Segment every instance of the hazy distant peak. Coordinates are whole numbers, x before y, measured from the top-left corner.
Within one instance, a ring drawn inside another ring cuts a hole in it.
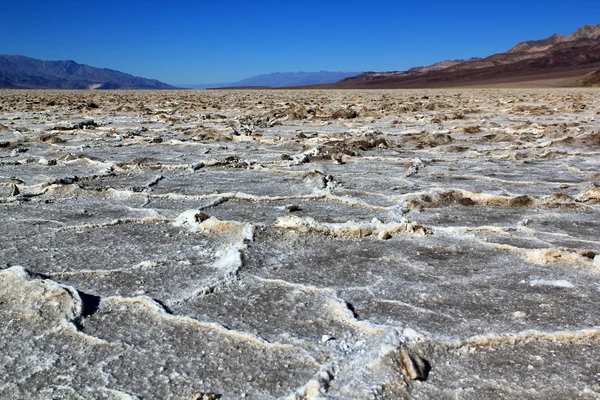
[[[277,87],[300,86],[329,83],[336,82],[347,77],[356,76],[359,72],[342,72],[320,71],[318,72],[280,72],[260,75],[245,79],[234,83],[235,86],[262,86]]]
[[[284,87],[303,86],[333,83],[345,78],[358,75],[361,72],[334,72],[330,71],[306,72],[276,72],[258,75],[236,82],[212,84],[203,84],[183,85],[184,87],[199,88],[210,88],[241,87],[273,87],[271,88]]]

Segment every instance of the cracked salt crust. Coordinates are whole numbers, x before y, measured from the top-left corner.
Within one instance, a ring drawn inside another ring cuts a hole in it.
[[[0,91],[0,315],[1,321],[0,398],[64,398],[183,399],[203,394],[225,398],[295,399],[504,398],[597,398],[600,318],[598,278],[600,217],[600,145],[597,92],[593,89],[513,90],[444,90],[383,91],[242,91],[120,92]]]

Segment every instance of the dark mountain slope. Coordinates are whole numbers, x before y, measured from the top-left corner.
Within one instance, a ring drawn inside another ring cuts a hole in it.
[[[44,61],[18,55],[0,55],[0,87],[7,88],[63,89],[101,89],[105,88],[116,89],[173,89],[176,87],[155,80],[138,77],[111,69],[97,68],[77,63],[73,61]]]

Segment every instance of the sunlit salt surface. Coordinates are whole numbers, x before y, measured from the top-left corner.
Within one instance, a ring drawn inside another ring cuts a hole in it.
[[[287,398],[304,399],[501,398],[505,399],[596,398],[600,388],[600,291],[598,287],[600,251],[600,101],[596,90],[444,90],[352,91],[228,91],[120,92],[0,91],[0,135],[0,398],[137,399]]]

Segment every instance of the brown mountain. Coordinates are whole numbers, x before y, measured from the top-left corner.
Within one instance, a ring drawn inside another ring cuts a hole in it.
[[[600,70],[600,25],[593,26],[587,25],[577,30],[569,36],[553,35],[546,39],[521,42],[506,52],[495,54],[483,59],[471,59],[467,61],[442,62],[429,67],[418,67],[405,71],[383,72],[368,72],[341,81],[327,87],[348,88],[418,88],[472,86],[576,86],[591,85],[590,80],[582,79],[584,75]]]
[[[555,34],[546,39],[522,42],[510,49],[507,53],[512,53],[525,52],[532,53],[546,50],[557,44],[565,42],[574,42],[583,39],[590,39],[592,40],[600,38],[600,25],[593,26],[587,25],[581,28],[580,28],[570,35],[565,37],[561,35]]]
[[[562,42],[566,41],[566,37],[558,34],[554,34],[548,38],[540,40],[527,41],[519,43],[508,51],[506,53],[533,52],[542,51],[546,50],[552,46]]]

